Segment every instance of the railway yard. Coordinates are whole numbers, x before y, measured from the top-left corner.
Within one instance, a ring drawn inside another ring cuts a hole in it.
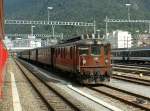
[[[61,1],[57,0],[12,0],[0,0],[0,111],[150,111],[150,20],[149,9],[150,2],[143,0],[83,0],[68,1],[64,0]]]
[[[32,111],[61,111],[73,111],[71,110],[80,111],[146,111],[150,110],[150,87],[149,89],[150,82],[150,78],[148,73],[149,69],[148,67],[140,67],[142,66],[137,67],[124,65],[113,65],[113,73],[110,82],[102,84],[96,85],[80,85],[72,82],[68,79],[63,78],[45,69],[40,68],[23,60],[18,59],[10,58],[8,62],[4,86],[4,97],[3,95],[4,100],[0,106],[0,111],[12,111],[13,107],[21,109],[19,110]],[[15,87],[17,87],[17,91],[15,91]],[[12,80],[13,77],[16,80]]]

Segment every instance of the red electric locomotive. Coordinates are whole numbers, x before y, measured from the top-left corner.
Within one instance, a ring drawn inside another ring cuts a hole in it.
[[[83,84],[96,84],[101,83],[105,81],[109,81],[111,76],[111,58],[110,60],[111,54],[111,48],[109,43],[106,43],[97,36],[93,35],[84,35],[82,36],[81,36],[62,41],[63,42],[53,46],[38,48],[30,50],[27,50],[21,53],[21,58],[23,58],[26,60],[30,59],[33,63],[39,63],[47,66],[54,70],[58,70],[57,69],[61,70],[65,72],[70,72],[64,75],[69,74],[66,76],[71,76],[79,82]],[[64,73],[62,73],[63,77]]]
[[[80,83],[87,84],[94,84],[101,83],[105,81],[109,81],[112,72],[111,71],[111,58],[110,60],[111,52],[111,48],[109,43],[105,43],[99,38],[97,37],[96,39],[95,35],[83,35],[85,36],[80,36],[75,38],[69,39],[64,41],[64,43],[56,45],[54,48],[53,63],[54,67],[57,68],[58,68],[64,71],[71,72],[71,73]]]

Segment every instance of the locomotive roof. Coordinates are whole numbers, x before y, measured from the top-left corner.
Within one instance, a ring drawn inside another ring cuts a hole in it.
[[[67,46],[72,45],[92,45],[93,44],[94,45],[107,44],[109,43],[105,41],[99,37],[97,36],[99,35],[89,34],[85,34],[87,35],[83,35],[74,37],[67,39],[65,39],[59,43],[55,45],[48,46],[31,49],[33,50],[47,48],[54,47],[65,46],[69,45]],[[24,50],[27,51],[29,50]]]
[[[83,35],[71,38],[67,39],[65,39],[58,44],[54,45],[54,46],[71,45],[71,44],[78,45],[88,45],[97,44],[95,45],[103,44],[107,44],[107,42],[103,41],[104,40],[99,37],[97,36],[99,35],[89,34],[85,34],[87,35]]]
[[[99,35],[93,34],[85,34],[83,35],[74,37],[70,38],[69,38],[62,40],[62,43],[67,43],[74,42],[82,40],[88,40],[99,39],[100,41],[100,37],[97,36]]]

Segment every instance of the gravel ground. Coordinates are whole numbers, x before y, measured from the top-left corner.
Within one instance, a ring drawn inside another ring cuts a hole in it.
[[[23,111],[48,111],[48,110],[41,100],[37,93],[35,91],[30,84],[26,79],[24,75],[22,74],[20,70],[18,70],[18,67],[14,67],[14,70],[17,71],[15,78],[17,83],[18,92],[20,97],[21,104],[23,108]],[[15,65],[14,61],[11,61],[14,66],[15,66]]]
[[[141,111],[140,109],[127,105],[117,100],[110,97],[106,96],[102,94],[100,94],[85,87],[75,87],[78,88],[86,93],[90,94],[95,97],[99,98],[99,99],[108,103],[121,109],[124,111]],[[101,108],[101,111],[108,111],[110,110],[90,100],[85,97],[84,97],[68,88],[67,85],[60,83],[59,83],[55,85],[57,85],[57,86],[66,91],[72,96],[77,99],[83,103],[87,106],[91,108],[92,110],[93,111],[99,111]],[[50,76],[52,75],[50,74],[46,73]]]
[[[112,111],[107,108],[92,101],[87,98],[82,96],[74,91],[68,88],[67,85],[64,85],[59,83],[55,85],[58,85],[56,86],[64,90],[70,95],[74,98],[75,98],[82,103],[87,106],[92,110],[90,111],[100,111],[101,108],[101,111]]]
[[[145,86],[133,83],[120,80],[115,79],[111,79],[111,82],[109,84],[113,86],[117,87],[124,90],[127,90],[134,93],[142,95],[149,97],[150,97],[150,86]]]
[[[5,103],[6,99],[4,97],[4,102],[2,103],[2,108],[5,110],[1,110],[4,111],[13,111],[12,102],[12,95],[10,94],[8,94],[11,93],[10,74],[10,72],[13,72],[14,73],[17,87],[20,100],[22,108],[22,111],[47,111],[47,109],[46,109],[44,104],[43,103],[40,99],[39,97],[32,87],[28,82],[24,76],[18,68],[12,59],[9,59],[8,67],[7,71],[8,73],[6,75],[7,79],[9,76],[9,88],[5,85],[6,88],[3,89],[7,91],[5,92],[4,91],[4,93],[9,100],[6,101],[10,104]],[[3,108],[4,106],[8,106],[9,107],[8,110],[6,110],[6,108]],[[8,92],[9,92],[9,93],[5,93]]]
[[[86,99],[79,94],[75,94],[75,92],[66,87],[67,82],[64,81],[58,77],[54,76],[56,77],[52,76],[53,77],[49,76],[45,76],[48,75],[52,75],[52,74],[46,71],[41,70],[40,68],[38,69],[37,70],[34,66],[34,68],[31,68],[39,72],[40,70],[40,73],[36,73],[39,77],[48,82],[46,83],[48,84],[56,90],[59,91],[60,94],[62,95],[74,104],[79,107],[80,107],[81,110],[86,111],[99,111],[99,109],[102,109],[104,111],[111,111],[109,110],[108,109],[103,107],[104,106],[98,107],[96,107],[101,105],[97,105],[97,106],[93,104],[92,104],[91,100],[90,100],[86,98]],[[62,81],[59,82],[51,81],[52,79],[56,79],[56,78]],[[89,104],[86,104],[87,100]],[[31,67],[33,67],[32,65]],[[49,81],[48,79],[49,77]]]
[[[141,111],[141,109],[133,107],[129,105],[125,104],[124,103],[112,98],[107,96],[103,94],[98,93],[85,87],[75,87],[79,89],[81,89],[79,90],[86,92],[84,93],[90,94],[95,97],[99,98],[99,99],[108,103],[121,109],[124,111]],[[104,107],[99,105],[98,105],[95,103],[91,101],[77,93],[71,90],[67,87],[68,86],[62,83],[60,83],[56,85],[69,93],[67,94],[69,94],[76,98],[83,103],[87,105],[88,105],[88,107],[92,108],[92,111],[105,111],[109,110]],[[112,79],[110,84],[115,83],[115,81],[116,80]],[[122,84],[120,84],[120,86],[121,88],[123,84],[123,87],[126,83]],[[50,72],[45,74],[51,76]],[[119,87],[119,82],[117,83],[118,85]],[[47,78],[44,74],[43,76],[45,76],[44,78],[46,77]],[[139,88],[137,87],[136,87],[137,89]],[[59,79],[58,77],[57,79]],[[133,90],[133,87],[132,88]]]
[[[39,76],[46,80],[49,78],[50,79],[51,78],[52,79],[53,78],[61,80],[62,81],[59,83],[52,83],[61,89],[62,90],[63,90],[69,94],[67,95],[70,95],[72,99],[74,98],[81,102],[83,104],[87,107],[90,109],[88,110],[95,111],[101,111],[99,110],[104,111],[111,111],[107,108],[105,108],[105,107],[94,102],[85,97],[84,97],[72,90],[68,88],[66,84],[69,83],[64,80],[63,81],[61,77],[61,79],[59,77],[55,76],[49,72],[42,70],[39,68],[40,72],[41,70],[42,75]],[[39,69],[36,69],[36,67],[33,68],[37,70]]]
[[[85,87],[80,87],[82,88],[78,87],[79,89],[89,94],[90,94],[95,97],[99,98],[99,99],[108,103],[112,105],[113,106],[117,107],[124,111],[143,111],[141,109],[130,106],[118,100],[112,98],[103,94],[96,92]]]

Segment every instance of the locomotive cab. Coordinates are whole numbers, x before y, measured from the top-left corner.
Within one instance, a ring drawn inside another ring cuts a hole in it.
[[[111,72],[111,64],[110,55],[111,57],[110,48],[110,44],[91,44],[89,45],[80,46],[78,47],[79,61],[79,71],[81,75],[81,79],[83,80],[83,83],[88,83],[92,84],[99,83],[106,81],[108,81],[110,80]]]

